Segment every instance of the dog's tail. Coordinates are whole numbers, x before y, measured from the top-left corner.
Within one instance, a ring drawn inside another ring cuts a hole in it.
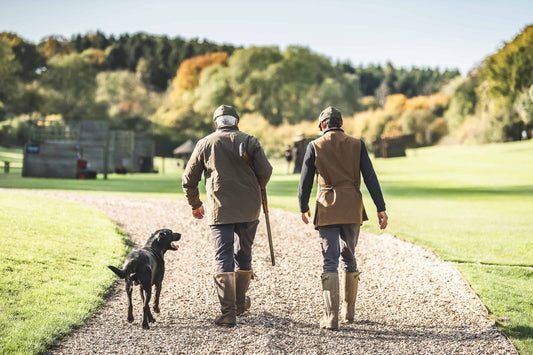
[[[125,274],[124,270],[121,270],[113,266],[108,266],[108,268],[116,274],[119,278],[123,279],[125,278]]]

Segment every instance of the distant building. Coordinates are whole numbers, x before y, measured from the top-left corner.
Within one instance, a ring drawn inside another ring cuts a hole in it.
[[[39,124],[34,127],[31,134],[31,140],[25,145],[24,152],[22,176],[32,177],[79,178],[81,168],[84,172],[81,176],[85,178],[93,173],[132,172],[153,172],[153,158],[155,154],[155,142],[150,134],[119,130],[110,130],[107,123],[99,121],[83,121],[77,126]],[[87,172],[92,172],[88,176]]]
[[[173,150],[173,154],[175,158],[182,159],[184,160],[184,166],[186,165],[192,154],[197,143],[189,139],[184,143],[179,146]]]
[[[414,135],[403,135],[403,136],[383,138],[378,138],[372,142],[372,150],[376,158],[382,157],[385,158],[399,157],[406,156],[406,147],[410,147],[414,146]]]
[[[316,139],[316,137],[307,137],[299,131],[293,139],[293,152],[294,166],[293,173],[298,175],[301,171],[306,150],[308,145],[312,140]]]

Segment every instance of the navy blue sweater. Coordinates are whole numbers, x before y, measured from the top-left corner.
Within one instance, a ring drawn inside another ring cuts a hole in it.
[[[313,144],[309,143],[304,157],[300,179],[298,195],[300,210],[302,214],[309,210],[309,200],[314,181],[314,177],[316,172],[315,163],[315,152]],[[361,146],[360,169],[366,186],[373,200],[378,212],[385,211],[385,204],[379,183],[365,145],[362,139],[361,142]],[[324,133],[334,130],[344,131],[340,128],[326,129]]]

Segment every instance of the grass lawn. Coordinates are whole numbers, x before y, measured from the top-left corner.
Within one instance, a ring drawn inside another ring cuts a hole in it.
[[[175,159],[164,159],[165,174],[109,174],[107,180],[104,180],[102,174],[98,175],[97,179],[93,180],[60,179],[46,178],[21,177],[22,165],[22,152],[18,149],[18,157],[12,149],[7,153],[3,153],[0,148],[0,167],[2,164],[2,156],[15,162],[10,174],[3,174],[3,168],[0,168],[0,187],[7,188],[32,189],[75,190],[82,191],[91,191],[127,194],[143,194],[147,195],[176,194],[183,195],[181,188],[181,176],[182,170],[177,168]],[[154,165],[162,171],[163,160],[157,157]],[[166,197],[177,197],[170,195]]]
[[[384,193],[390,220],[387,232],[425,246],[436,252],[443,260],[454,262],[491,312],[492,316],[523,354],[533,354],[533,291],[531,293],[533,257],[533,141],[477,146],[430,147],[408,151],[408,157],[372,160]],[[110,175],[106,182],[100,176],[94,181],[20,178],[20,173],[0,174],[0,187],[79,190],[178,198],[183,198],[179,170],[172,159],[166,159],[165,174]],[[274,161],[275,174],[268,186],[269,205],[298,212],[297,191],[298,175],[283,175],[284,161]],[[363,188],[364,197],[370,220],[363,228],[368,231],[379,233],[373,202]]]
[[[460,264],[456,266],[469,282],[474,290],[479,294],[483,302],[499,326],[518,348],[521,354],[533,354],[533,268],[526,269],[517,267],[509,267],[468,264]]]
[[[407,158],[375,159],[374,164],[384,190],[390,222],[388,230],[401,238],[408,239],[432,249],[444,260],[454,262],[490,311],[490,315],[510,338],[522,354],[533,354],[533,162],[533,141],[492,145],[451,147],[433,147],[408,151]],[[375,221],[366,225],[365,229],[374,232],[378,232]],[[371,201],[366,195],[368,209],[374,211]]]
[[[99,211],[50,197],[28,195],[23,193],[1,192],[0,197],[0,307],[0,354],[33,354],[42,353],[57,340],[88,319],[103,302],[104,297],[116,278],[107,268],[108,264],[120,264],[127,251],[127,240],[114,224]],[[91,233],[88,232],[87,226],[91,226]]]

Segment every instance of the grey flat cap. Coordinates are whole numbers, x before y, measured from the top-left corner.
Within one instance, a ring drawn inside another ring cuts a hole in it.
[[[239,119],[239,115],[238,115],[236,110],[234,107],[226,105],[220,105],[214,112],[213,116],[213,120],[216,120],[216,118],[221,116],[228,115],[232,116],[238,119]]]

